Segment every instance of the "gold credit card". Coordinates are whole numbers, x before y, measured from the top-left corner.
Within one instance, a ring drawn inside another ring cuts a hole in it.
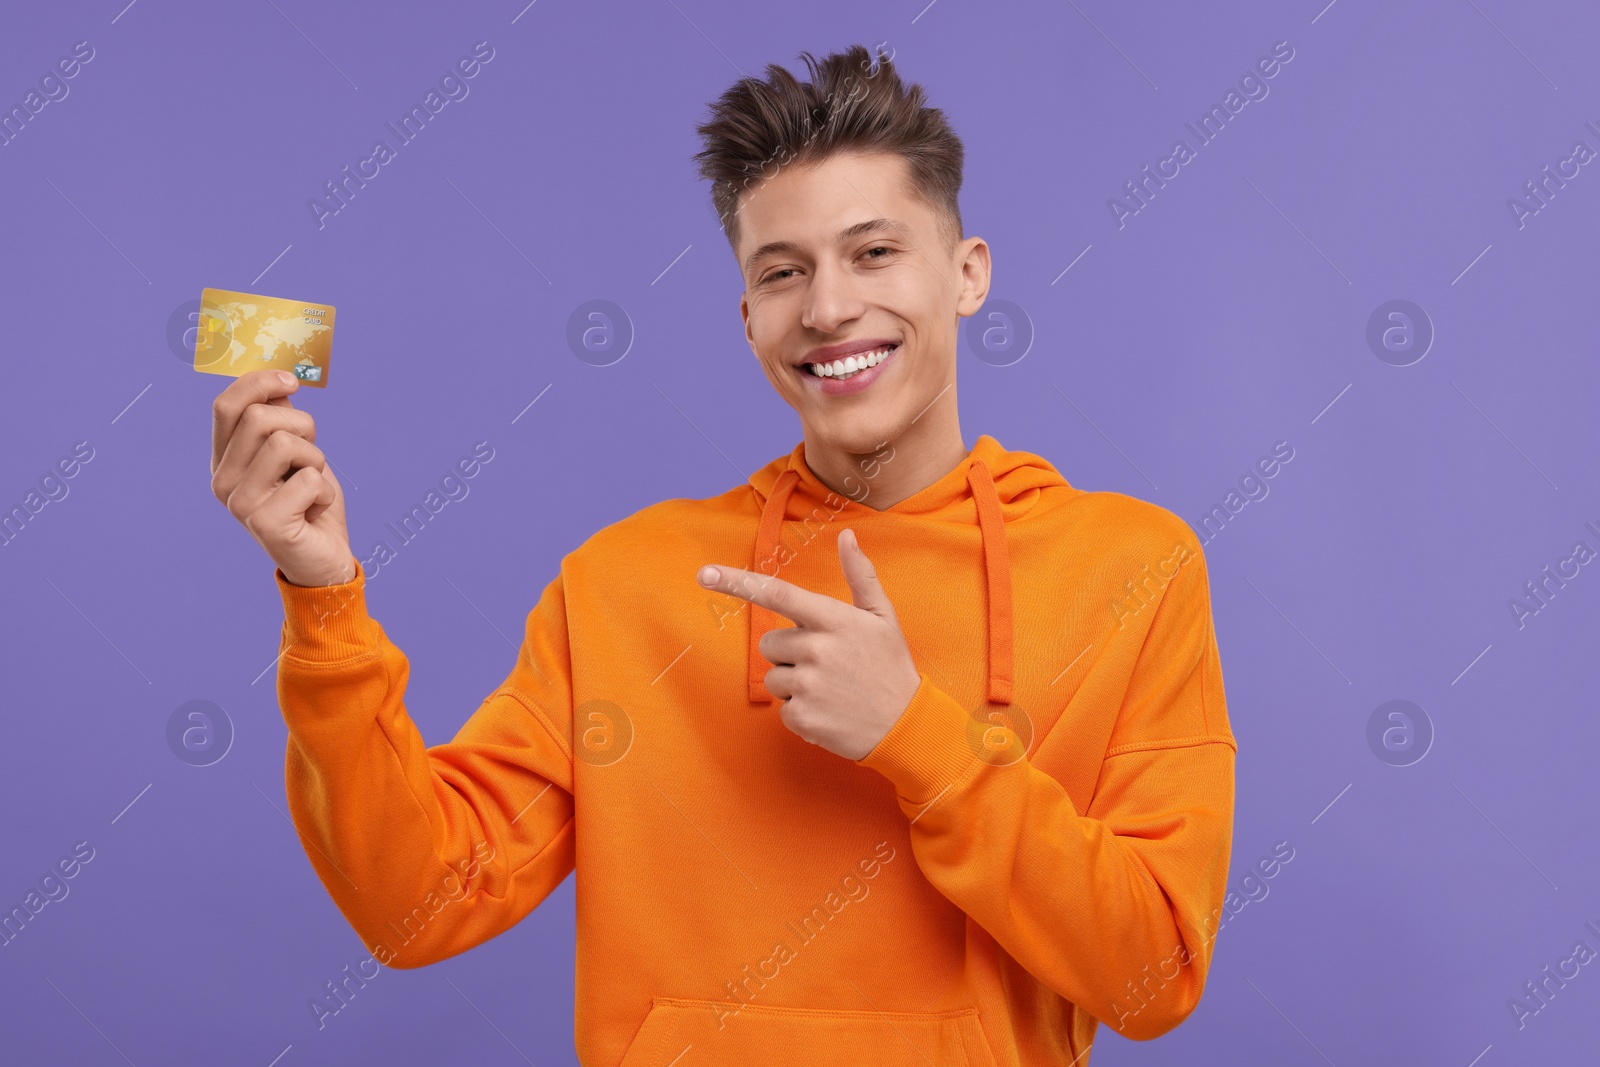
[[[196,371],[237,377],[255,369],[274,368],[290,371],[304,384],[325,388],[327,383],[335,312],[333,306],[210,288],[203,289],[193,363]]]

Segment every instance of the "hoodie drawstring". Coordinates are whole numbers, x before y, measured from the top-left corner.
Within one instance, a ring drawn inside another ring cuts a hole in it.
[[[986,596],[988,641],[986,671],[986,696],[991,703],[1010,704],[1013,690],[1013,654],[1011,573],[1003,516],[988,465],[974,455],[968,469],[968,479],[976,509],[982,542]],[[780,474],[766,500],[758,529],[752,570],[768,575],[763,562],[775,558],[790,495],[801,478],[791,466]],[[750,703],[765,703],[774,700],[762,681],[769,667],[758,649],[761,636],[778,624],[778,616],[769,609],[750,603],[747,657],[748,692]]]
[[[1012,602],[1011,571],[1004,523],[992,477],[986,464],[975,457],[969,467],[968,476],[978,514],[985,565],[988,620],[988,652],[987,679],[988,701],[1006,705],[1011,702],[1013,681]]]
[[[773,558],[781,538],[781,530],[788,500],[794,487],[800,480],[797,472],[791,467],[781,473],[768,496],[759,525],[752,567],[758,573],[771,576],[779,569],[776,565],[769,571],[763,563]],[[762,635],[776,625],[778,616],[769,609],[750,602],[747,659],[747,676],[750,703],[771,702],[774,698],[766,688],[763,679],[768,667],[759,650],[759,641]]]

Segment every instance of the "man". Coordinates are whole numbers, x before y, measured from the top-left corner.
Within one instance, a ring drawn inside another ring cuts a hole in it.
[[[347,542],[342,491],[287,383],[254,371],[216,400],[212,488],[272,556],[285,609],[277,694],[288,726],[286,795],[316,874],[381,964],[417,968],[464,951],[515,925],[577,867],[576,1048],[583,1064],[1082,1065],[1100,1020],[1137,1040],[1165,1034],[1196,1007],[1209,965],[1230,855],[1234,757],[1201,547],[1190,528],[1165,509],[1121,494],[1076,490],[1047,461],[984,436],[964,447],[955,393],[958,322],[980,310],[991,280],[989,246],[960,228],[961,144],[918,87],[902,85],[889,60],[858,46],[809,65],[809,84],[772,65],[766,82],[743,78],[714,105],[699,159],[746,285],[740,306],[750,346],[775,390],[798,413],[804,440],[719,497],[665,500],[601,530],[565,557],[528,617],[517,663],[449,743],[427,748],[403,707],[408,661],[366,609],[363,573]]]

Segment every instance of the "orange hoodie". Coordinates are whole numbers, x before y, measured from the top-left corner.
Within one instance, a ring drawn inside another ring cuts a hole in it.
[[[867,507],[875,466],[842,498],[806,467],[803,443],[719,497],[665,500],[601,530],[567,555],[528,616],[517,663],[448,743],[427,747],[403,707],[409,662],[366,610],[363,573],[346,585],[302,589],[275,573],[286,611],[277,689],[288,732],[287,801],[319,879],[380,964],[416,968],[468,950],[519,922],[577,867],[575,1047],[585,1067],[872,1064],[894,1067],[1084,1064],[1099,1020],[1133,1040],[1161,1036],[1194,1010],[1209,967],[1230,857],[1234,757],[1201,547],[1189,526],[1165,509],[1122,494],[1076,490],[1046,461],[983,436],[961,464],[924,490],[880,512]],[[762,571],[850,603],[834,539],[852,526],[894,605],[922,680],[902,717],[867,757],[851,762],[788,731],[762,685],[761,632],[789,621],[696,584],[696,569],[713,562]]]

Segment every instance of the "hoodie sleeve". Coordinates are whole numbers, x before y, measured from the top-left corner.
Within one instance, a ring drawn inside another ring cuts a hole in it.
[[[1021,738],[1001,727],[1018,757],[1000,760],[983,743],[986,728],[925,675],[901,719],[859,764],[875,768],[894,783],[920,869],[936,887],[994,937],[1003,949],[1051,989],[1132,1040],[1154,1039],[1182,1023],[1201,997],[1224,895],[1231,844],[1236,743],[1229,728],[1203,558],[1192,541],[1194,555],[1165,586],[1142,638],[1120,634],[1090,653],[1094,662],[1057,723],[1115,719],[1091,799],[1081,811],[1064,787],[1066,766],[1088,754],[1071,751],[1074,731],[1059,725],[1024,754]]]
[[[403,705],[409,662],[367,610],[359,561],[357,577],[347,584],[313,588],[291,585],[279,568],[275,575],[285,609],[277,683],[280,707],[289,730],[285,774],[288,807],[311,865],[340,910],[381,964],[396,968],[420,967],[470,949],[516,924],[574,870],[571,677],[562,578],[551,580],[528,618],[511,674],[480,705],[449,743],[427,747]]]

